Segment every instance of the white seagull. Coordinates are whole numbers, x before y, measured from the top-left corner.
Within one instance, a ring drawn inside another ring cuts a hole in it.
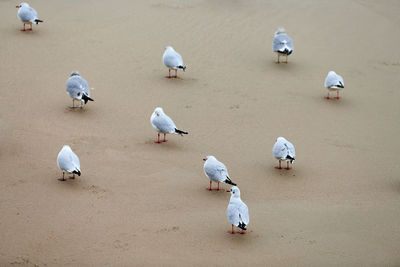
[[[90,99],[90,101],[94,101],[90,96],[90,89],[86,80],[81,77],[78,71],[75,71],[71,72],[70,77],[67,81],[66,86],[66,90],[70,97],[72,98],[73,104],[72,108],[75,108],[74,104],[75,100],[77,100],[81,102],[80,106],[78,107],[83,108],[83,104],[86,104]]]
[[[280,63],[280,56],[285,56],[287,60],[283,63],[288,63],[287,59],[290,54],[292,54],[293,50],[293,46],[291,38],[287,35],[284,28],[278,28],[275,34],[273,41],[273,45],[272,47],[274,52],[276,52],[278,57],[276,63]]]
[[[75,175],[76,173],[79,177],[81,175],[80,164],[80,162],[78,156],[71,150],[70,146],[66,145],[65,144],[59,153],[57,159],[57,163],[58,167],[62,170],[63,174],[63,177],[58,180],[62,181],[66,181],[65,180],[64,176],[65,172],[73,174],[74,175],[68,178],[73,179],[75,179]]]
[[[223,163],[219,161],[213,156],[205,156],[207,157],[202,159],[205,161],[204,166],[204,171],[206,175],[210,180],[210,184],[209,188],[206,189],[209,190],[215,190],[219,191],[220,189],[220,182],[221,182],[235,186],[236,186],[236,184],[232,182],[229,176],[228,171],[226,167]],[[218,183],[218,187],[213,189],[212,187],[212,183],[213,181]]]
[[[167,46],[163,55],[163,62],[168,69],[170,74],[166,77],[169,78],[177,78],[177,70],[179,69],[183,69],[181,70],[185,71],[186,67],[183,62],[183,60],[180,54],[175,51],[172,46]],[[175,76],[171,76],[170,71],[171,73],[171,69],[175,70]]]
[[[335,91],[337,92],[337,96],[334,98],[338,99],[340,98],[339,94],[339,90],[343,89],[344,87],[344,82],[342,77],[334,72],[335,71],[329,71],[329,72],[325,80],[325,86],[328,90],[328,95],[324,98],[329,99],[330,99],[330,91]]]
[[[233,186],[230,190],[231,194],[231,196],[229,204],[227,208],[227,217],[232,226],[231,234],[234,234],[234,226],[239,227],[237,228],[243,229],[239,232],[242,234],[245,234],[247,229],[247,225],[249,224],[249,217],[248,208],[246,204],[241,200],[240,195],[240,191],[238,187],[237,186]]]
[[[28,24],[30,25],[30,29],[27,30],[33,31],[32,30],[32,23],[34,23],[38,24],[43,21],[39,19],[38,18],[36,10],[31,7],[30,7],[28,3],[23,2],[15,7],[18,8],[19,8],[18,13],[18,17],[22,22],[24,28],[20,30],[23,31],[25,31],[25,25]]]
[[[289,165],[289,161],[292,164],[295,159],[295,149],[292,143],[291,143],[284,138],[282,137],[278,137],[276,142],[273,147],[272,151],[275,158],[279,160],[279,166],[274,167],[282,170],[281,163],[282,160],[287,162],[287,166],[285,169],[289,170],[290,169]]]
[[[151,116],[150,121],[153,127],[157,130],[158,134],[158,140],[154,142],[157,143],[167,142],[166,138],[166,134],[169,133],[180,134],[178,135],[188,134],[188,132],[183,131],[176,128],[176,126],[170,117],[166,115],[161,107],[157,107],[154,111]],[[160,141],[160,133],[164,133],[164,139]]]

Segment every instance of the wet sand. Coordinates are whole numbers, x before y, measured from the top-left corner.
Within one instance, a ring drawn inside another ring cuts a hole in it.
[[[400,33],[399,1],[211,1],[207,0],[135,1],[30,1],[44,23],[34,26],[33,32],[21,32],[14,1],[0,1],[0,61],[0,214],[0,266],[295,266],[398,266],[400,262],[400,166],[396,157],[400,147],[399,136]],[[250,222],[247,235],[230,235],[226,212],[229,193],[207,191],[208,180],[204,174],[202,157],[213,154],[227,166],[232,179],[240,187],[242,199],[249,206]],[[78,70],[93,89],[90,96],[95,99],[82,110],[69,109],[72,102],[65,90],[65,84],[71,70]],[[148,119],[156,106],[162,107],[181,129],[190,132],[187,136],[169,136],[168,143],[154,144],[156,133]],[[57,168],[56,156],[64,144],[70,145],[80,158],[82,175],[74,181],[60,182],[61,171]],[[277,136],[284,136],[295,145],[297,158],[291,171],[277,170],[271,150]],[[276,64],[271,48],[274,31],[280,26],[284,26],[295,45],[288,64]],[[165,79],[168,72],[161,60],[166,45],[171,45],[182,55],[187,67],[186,72],[179,72],[179,79]],[[331,69],[344,77],[345,87],[341,100],[325,100],[324,78]]]

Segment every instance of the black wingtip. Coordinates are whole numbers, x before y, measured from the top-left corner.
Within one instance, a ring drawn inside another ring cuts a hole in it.
[[[85,104],[89,101],[95,101],[86,95],[84,93],[82,96],[83,101],[84,99]]]
[[[287,155],[286,159],[290,161],[290,163],[294,163],[292,162],[296,159],[294,158],[289,155]]]
[[[246,226],[247,225],[242,222],[240,222],[238,226],[239,228],[245,231],[247,230]]]
[[[182,135],[184,134],[188,134],[188,132],[182,131],[178,129],[175,128],[175,133]]]
[[[44,22],[42,20],[36,19],[35,18],[35,23],[38,24]]]
[[[81,175],[81,172],[79,170],[75,170],[71,173],[76,174],[79,176]]]
[[[181,65],[179,66],[178,67],[178,68],[183,70],[184,72],[186,68],[186,66],[183,66]]]
[[[231,178],[227,178],[224,182],[224,183],[229,184],[234,186],[238,185],[234,183],[229,179]]]

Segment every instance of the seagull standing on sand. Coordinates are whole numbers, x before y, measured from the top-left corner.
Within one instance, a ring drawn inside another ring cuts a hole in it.
[[[248,208],[246,204],[241,200],[240,195],[240,191],[238,187],[237,186],[233,186],[230,190],[231,194],[231,196],[229,204],[227,208],[227,217],[232,226],[231,234],[234,234],[234,226],[238,227],[238,228],[242,229],[240,233],[245,235],[247,228],[247,226],[249,222],[249,217]]]
[[[278,28],[278,29],[275,33],[274,39],[273,42],[273,51],[277,53],[277,58],[278,56],[276,63],[280,63],[280,56],[285,56],[287,60],[283,63],[288,63],[287,59],[290,54],[292,54],[293,50],[293,46],[291,38],[287,35],[284,28]]]
[[[276,142],[273,147],[272,151],[275,158],[279,160],[279,165],[274,168],[281,169],[282,169],[281,165],[281,161],[283,160],[287,162],[287,166],[285,169],[289,170],[290,169],[289,165],[289,161],[292,164],[295,159],[295,149],[292,143],[291,143],[284,138],[282,137],[278,137]]]
[[[22,22],[24,28],[20,30],[23,31],[25,31],[25,25],[28,24],[30,25],[30,29],[27,30],[33,31],[32,30],[32,23],[34,23],[38,24],[43,21],[38,19],[37,13],[36,10],[31,7],[30,7],[28,3],[23,2],[15,7],[18,8],[19,8],[18,13],[18,17]]]
[[[230,178],[226,167],[223,163],[219,161],[213,156],[207,156],[207,157],[203,159],[205,161],[204,166],[204,171],[206,175],[210,180],[210,184],[209,188],[206,189],[209,190],[215,190],[219,191],[220,189],[220,182],[221,182],[235,186],[236,186],[236,184],[232,182]],[[218,183],[218,187],[213,189],[212,187],[212,183],[213,181]]]
[[[94,101],[90,96],[90,90],[87,81],[81,77],[78,71],[75,71],[71,72],[70,77],[67,81],[66,88],[66,90],[70,97],[72,98],[73,104],[72,108],[75,108],[74,104],[75,100],[77,100],[81,102],[80,106],[78,107],[83,108],[83,104],[85,104],[89,101]]]
[[[76,173],[79,177],[81,175],[80,164],[79,158],[78,157],[72,150],[69,145],[64,145],[60,152],[59,153],[57,159],[57,163],[58,167],[62,170],[63,174],[63,177],[58,180],[63,181],[65,181],[64,175],[65,173],[66,172],[74,175],[68,178],[73,179],[75,179],[75,175]]]
[[[334,72],[335,71],[329,71],[329,72],[325,80],[325,86],[328,90],[328,95],[324,98],[329,99],[330,99],[330,91],[335,91],[337,92],[337,96],[334,98],[338,99],[340,98],[339,93],[340,90],[344,88],[344,82],[342,77]]]
[[[171,46],[167,46],[163,55],[163,62],[168,69],[170,74],[166,77],[169,78],[177,78],[177,70],[179,69],[183,69],[181,70],[185,71],[186,67],[183,62],[183,60],[180,54],[175,51]],[[175,70],[175,76],[171,76],[170,71],[171,73],[171,69]]]
[[[157,107],[154,111],[151,116],[150,121],[153,127],[157,130],[158,134],[158,140],[154,142],[157,143],[167,142],[166,138],[166,134],[169,133],[180,134],[178,135],[188,134],[188,132],[183,131],[176,128],[176,126],[170,117],[166,115],[161,107]],[[160,141],[160,133],[164,133],[164,139]]]

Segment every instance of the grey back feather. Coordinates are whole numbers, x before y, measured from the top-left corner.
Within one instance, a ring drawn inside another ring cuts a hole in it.
[[[290,51],[293,51],[294,48],[293,47],[292,39],[285,33],[280,33],[275,36],[273,42],[273,51],[276,52],[281,51],[282,53],[286,46]]]
[[[67,80],[66,89],[71,98],[79,99],[83,98],[82,97],[83,92],[86,96],[90,97],[90,90],[87,81],[80,76],[74,75],[76,76],[72,76]]]

